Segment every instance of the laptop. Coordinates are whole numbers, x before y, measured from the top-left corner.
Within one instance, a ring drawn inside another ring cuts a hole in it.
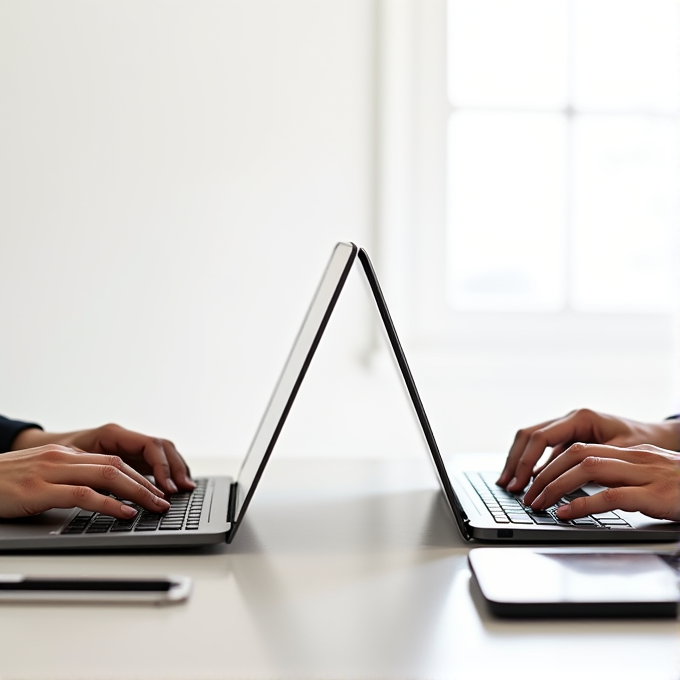
[[[555,512],[558,506],[571,501],[577,496],[592,495],[603,488],[592,483],[560,499],[556,505],[544,511],[535,511],[521,502],[523,493],[514,494],[496,486],[495,481],[500,475],[500,471],[451,471],[442,457],[399,340],[376,275],[366,252],[361,248],[358,256],[374,297],[386,333],[427,444],[442,491],[462,536],[467,540],[473,539],[490,542],[510,543],[659,542],[680,540],[680,523],[654,519],[637,512],[607,512],[569,521],[559,520]]]
[[[19,551],[184,548],[232,542],[241,524],[297,394],[357,254],[357,246],[341,242],[334,249],[252,441],[235,479],[219,476],[195,479],[196,490],[174,494],[168,498],[172,506],[163,514],[150,513],[137,505],[138,514],[130,521],[118,520],[108,516],[79,509],[54,509],[33,517],[14,519],[0,519],[0,551]]]
[[[141,508],[132,520],[122,520],[79,509],[55,509],[33,517],[0,521],[0,550],[60,550],[145,549],[202,546],[232,542],[242,522],[338,299],[353,265],[357,259],[369,285],[388,339],[421,428],[445,499],[464,538],[498,542],[675,541],[680,539],[680,524],[650,519],[639,513],[604,513],[600,516],[567,522],[557,520],[553,511],[535,513],[521,504],[519,497],[495,486],[496,473],[473,472],[461,473],[449,471],[440,453],[375,273],[366,251],[349,242],[340,242],[334,249],[252,441],[235,479],[220,476],[196,479],[197,489],[170,496],[171,508],[163,514],[151,513]],[[592,493],[594,489],[585,488],[575,493]]]

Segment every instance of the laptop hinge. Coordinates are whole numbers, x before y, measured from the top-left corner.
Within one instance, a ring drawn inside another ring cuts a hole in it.
[[[471,524],[469,518],[465,512],[457,497],[454,494],[454,502],[456,510],[453,513],[459,528],[460,532],[465,540],[468,541],[472,539],[472,533],[469,528]]]
[[[229,500],[227,512],[227,522],[233,523],[234,519],[236,503],[238,488],[237,482],[233,482],[230,486]]]

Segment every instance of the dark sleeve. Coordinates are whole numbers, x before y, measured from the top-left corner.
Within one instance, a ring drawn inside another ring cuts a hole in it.
[[[40,425],[21,421],[11,420],[0,415],[0,453],[4,453],[10,450],[13,442],[15,438],[21,431],[32,428],[42,429]]]
[[[676,414],[678,415],[673,415],[666,418],[666,420],[669,420],[680,419],[680,414]]]

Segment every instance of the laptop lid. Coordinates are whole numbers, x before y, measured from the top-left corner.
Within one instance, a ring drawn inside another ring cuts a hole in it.
[[[380,315],[391,348],[419,423],[433,462],[437,478],[443,492],[444,497],[452,512],[462,535],[465,539],[469,541],[470,535],[467,517],[455,491],[436,442],[435,437],[398,336],[376,274],[367,252],[362,247],[357,254],[367,280]]]
[[[357,255],[357,245],[340,242],[335,247],[281,373],[232,488],[230,515],[232,526],[227,538],[228,543],[232,540],[239,527],[280,434],[348,275]]]
[[[335,247],[256,432],[232,489],[230,519],[233,524],[226,541],[231,542],[243,518],[289,413],[355,259],[359,258],[391,347],[430,453],[442,491],[463,536],[469,538],[467,518],[455,492],[438,448],[434,435],[412,375],[374,269],[366,251],[349,242],[340,242]]]

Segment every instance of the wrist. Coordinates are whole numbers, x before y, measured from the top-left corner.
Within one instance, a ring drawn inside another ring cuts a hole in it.
[[[667,441],[663,447],[675,451],[680,451],[680,419],[675,417],[670,419],[665,420],[661,425],[665,432]]]
[[[51,435],[38,428],[27,428],[18,433],[12,442],[11,451],[21,450],[38,447],[54,441],[57,435]]]

